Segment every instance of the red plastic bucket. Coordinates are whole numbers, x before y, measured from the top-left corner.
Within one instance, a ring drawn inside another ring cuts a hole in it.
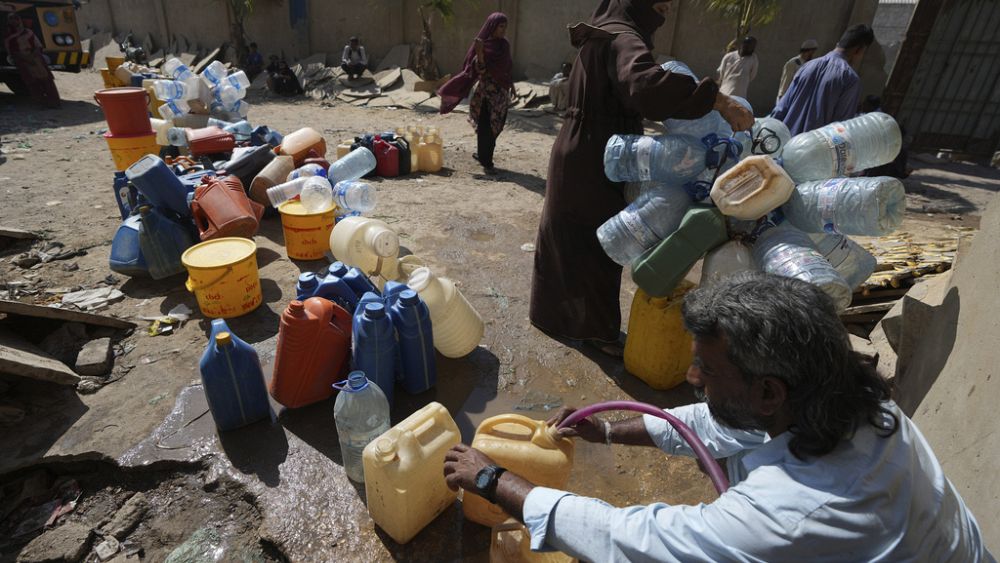
[[[153,132],[149,119],[148,108],[148,94],[145,89],[137,87],[124,87],[99,90],[94,95],[94,99],[101,108],[108,124],[109,132],[114,136],[130,136],[145,135]]]

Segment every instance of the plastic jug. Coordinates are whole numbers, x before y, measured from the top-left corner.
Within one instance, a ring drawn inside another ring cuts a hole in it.
[[[376,219],[358,216],[344,218],[336,224],[330,236],[330,248],[335,258],[349,266],[357,268],[367,275],[377,275],[387,280],[397,278],[397,258],[399,247],[398,235],[385,223]]]
[[[286,407],[296,408],[324,400],[333,394],[332,384],[344,378],[348,366],[351,341],[351,315],[330,301],[319,298],[311,298],[304,301],[292,301],[282,315],[280,321],[274,368],[269,390],[272,397]]]
[[[689,269],[708,251],[729,240],[725,221],[721,213],[716,209],[703,206],[694,206],[685,216],[677,230],[658,245],[647,251],[632,263],[632,276],[637,285],[652,297],[664,297],[670,295]]]
[[[276,157],[268,145],[235,150],[231,159],[218,167],[220,173],[233,175],[239,178],[243,186],[250,186],[255,177]]]
[[[451,358],[460,358],[472,352],[479,345],[484,333],[484,323],[479,314],[450,279],[436,276],[427,267],[416,269],[409,278],[407,285],[418,294],[428,307],[433,327],[434,346],[443,356]]]
[[[752,252],[749,246],[741,241],[731,240],[709,252],[703,261],[700,285],[707,287],[715,284],[724,278],[739,272],[752,271],[756,270]]]
[[[530,535],[525,526],[513,519],[511,519],[492,528],[489,563],[575,563],[577,560],[561,552],[532,552],[530,546]]]
[[[683,281],[668,298],[649,297],[641,288],[636,291],[632,303],[624,354],[624,363],[627,371],[655,389],[664,390],[672,388],[685,381],[687,372],[692,360],[692,336],[684,327],[681,311],[684,297],[693,286]]]
[[[363,453],[367,446],[390,429],[390,407],[381,389],[367,378],[364,372],[352,371],[348,379],[332,386],[340,391],[335,402],[334,417],[345,473],[350,480],[360,483],[365,481]]]
[[[399,292],[397,301],[389,307],[389,314],[398,337],[401,383],[404,390],[410,394],[417,394],[428,390],[435,385],[437,375],[432,326],[427,306],[414,291],[407,289]]]
[[[139,207],[140,217],[139,244],[141,252],[148,266],[150,276],[156,280],[163,279],[186,271],[181,259],[184,252],[195,243],[192,233],[182,225],[161,214],[156,210],[147,206]]]
[[[711,198],[723,214],[742,220],[756,220],[785,203],[795,190],[795,184],[785,171],[769,156],[751,156],[739,162],[731,169],[722,174],[715,182],[711,191]]]
[[[376,135],[374,143],[376,159],[376,175],[383,177],[395,177],[399,176],[399,149],[392,143]]]
[[[191,213],[187,198],[189,191],[163,160],[154,155],[146,155],[127,168],[125,174],[128,179],[145,198],[155,207],[172,212],[183,217],[188,217]]]
[[[393,280],[394,281],[389,281],[384,285],[382,293],[383,300],[387,307],[391,308],[396,302],[403,291],[412,289],[404,283]]]
[[[539,486],[562,489],[568,480],[573,463],[574,447],[572,440],[559,437],[554,428],[541,421],[515,414],[505,414],[486,419],[479,425],[471,446],[487,455],[499,465]],[[480,524],[491,527],[506,521],[510,517],[501,508],[466,490],[463,496],[463,510],[466,518]]]
[[[315,273],[309,272],[301,273],[296,284],[296,300],[302,301],[306,299],[314,296],[319,285],[319,281]]]
[[[264,206],[252,201],[247,197],[242,184],[237,176],[227,176],[223,178],[215,177],[206,177],[203,184],[196,188],[191,205],[193,219],[202,241],[226,237],[239,237],[251,239],[258,231],[259,223],[264,211]]]
[[[369,303],[355,313],[353,344],[354,355],[353,369],[363,371],[370,380],[376,383],[385,395],[391,408],[393,404],[397,350],[397,345],[392,322],[387,315],[383,303]]]
[[[366,495],[370,517],[399,545],[408,542],[456,500],[457,493],[448,488],[441,470],[446,452],[461,441],[459,429],[445,407],[438,402],[432,402],[411,415],[366,446],[363,454]]]
[[[271,204],[266,193],[268,189],[274,186],[285,182],[288,175],[295,169],[294,160],[292,157],[285,155],[279,155],[272,160],[255,176],[250,184],[249,194],[253,201],[265,205]]]
[[[381,292],[359,268],[350,268],[343,276],[343,280],[350,286],[358,297],[364,296],[367,293],[372,292],[378,294]]]
[[[119,209],[122,221],[132,215],[132,210],[137,207],[136,202],[137,190],[129,182],[123,171],[115,171],[113,185],[116,203]]]
[[[418,153],[418,169],[423,172],[434,173],[439,172],[443,166],[443,147],[441,137],[434,135],[428,135],[421,138],[416,152]]]
[[[114,272],[133,277],[149,277],[149,270],[140,248],[140,230],[141,220],[139,215],[134,215],[127,218],[119,227],[113,239],[109,260],[109,267]]]
[[[320,133],[310,127],[306,127],[297,130],[285,136],[284,137],[280,146],[276,148],[276,153],[280,155],[288,155],[293,157],[296,167],[300,165],[310,150],[314,150],[319,157],[325,157],[327,152],[326,142]]]
[[[319,297],[335,302],[345,310],[353,314],[358,304],[358,297],[355,292],[345,280],[333,274],[329,274],[320,281],[312,296]]]
[[[271,411],[259,357],[253,347],[232,333],[224,320],[216,319],[212,321],[209,343],[200,361],[200,369],[205,395],[213,418],[219,431],[235,429],[269,417]]]
[[[354,142],[352,138],[351,140],[344,140],[339,143],[336,147],[336,158],[338,159],[342,158],[352,151],[351,149]]]

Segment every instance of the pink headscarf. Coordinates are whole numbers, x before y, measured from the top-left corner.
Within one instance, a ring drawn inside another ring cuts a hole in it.
[[[512,74],[512,62],[510,45],[506,38],[492,38],[494,33],[499,25],[508,21],[507,15],[496,11],[488,17],[477,35],[484,44],[484,55],[486,68],[496,83],[503,89],[509,89],[513,87]],[[436,91],[441,98],[441,114],[449,113],[468,95],[478,78],[476,67],[476,55],[475,42],[467,53],[462,71]]]

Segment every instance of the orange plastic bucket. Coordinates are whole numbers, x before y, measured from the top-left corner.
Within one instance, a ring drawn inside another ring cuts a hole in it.
[[[156,134],[152,133],[129,136],[119,136],[105,133],[104,137],[110,149],[117,171],[123,171],[147,154],[159,155],[160,148],[156,141]]]
[[[114,136],[122,137],[143,135],[152,133],[148,115],[149,95],[145,89],[138,87],[102,89],[94,93],[94,99],[101,108],[108,124],[109,132]]]

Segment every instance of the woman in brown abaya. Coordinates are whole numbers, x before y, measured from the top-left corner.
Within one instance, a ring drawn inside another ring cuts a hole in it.
[[[609,355],[620,357],[623,349],[619,341],[621,318],[619,299],[622,268],[606,256],[595,234],[598,227],[625,207],[622,184],[609,181],[604,174],[603,155],[607,140],[614,134],[643,134],[642,120],[695,119],[716,108],[736,131],[750,129],[754,116],[730,98],[719,93],[717,85],[709,78],[697,83],[690,77],[663,71],[651,54],[653,34],[663,23],[670,2],[646,0],[602,0],[589,24],[578,24],[570,28],[571,43],[580,50],[569,77],[569,109],[550,156],[546,196],[538,234],[530,312],[531,324],[550,335],[587,342]]]

